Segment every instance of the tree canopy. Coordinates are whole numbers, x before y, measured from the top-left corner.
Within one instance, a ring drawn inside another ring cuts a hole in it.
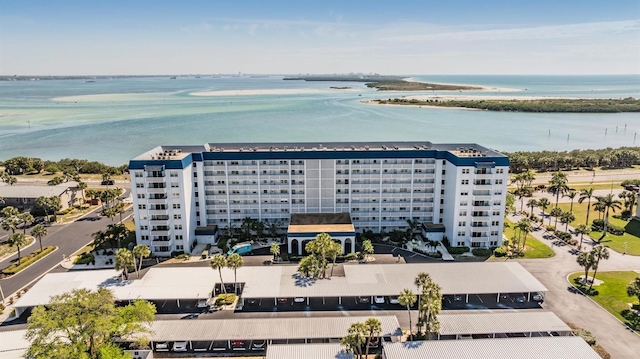
[[[135,346],[142,347],[147,346],[148,340],[145,336],[149,331],[149,327],[154,318],[156,308],[152,303],[142,300],[136,300],[132,304],[122,307],[116,307],[114,295],[107,289],[101,288],[94,292],[82,289],[52,297],[48,305],[34,308],[28,322],[26,337],[32,343],[27,352],[27,357],[55,359],[66,359],[70,358],[91,359],[126,358],[121,349],[115,345],[116,339],[137,337]]]

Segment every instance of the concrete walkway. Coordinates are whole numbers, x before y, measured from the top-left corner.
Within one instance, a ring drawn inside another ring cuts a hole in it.
[[[592,332],[597,338],[597,343],[601,345],[615,358],[635,358],[640,351],[640,336],[629,329],[604,309],[587,297],[575,292],[567,280],[567,277],[570,273],[584,271],[576,262],[577,255],[570,252],[574,247],[567,245],[559,247],[552,244],[554,240],[546,239],[542,236],[550,233],[541,230],[530,233],[537,239],[550,246],[557,253],[555,257],[543,259],[518,259],[520,263],[549,289],[545,299],[544,307],[550,309],[566,322],[570,322]],[[640,257],[625,255],[610,250],[610,260],[601,261],[599,271],[634,270],[640,270]],[[589,239],[584,241],[585,250],[590,250],[594,243]],[[507,216],[514,223],[523,218],[523,216]]]

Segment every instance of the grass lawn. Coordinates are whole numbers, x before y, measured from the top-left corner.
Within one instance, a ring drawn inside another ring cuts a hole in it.
[[[548,246],[544,243],[534,237],[530,234],[527,235],[525,250],[523,258],[547,258],[555,256],[555,252]],[[514,234],[514,225],[510,220],[505,219],[505,223],[504,234],[509,239],[513,238]]]
[[[8,255],[13,253],[17,253],[17,249],[18,248],[10,246],[7,242],[3,242],[1,243],[0,244],[0,258],[6,255]],[[27,237],[28,243],[24,246],[21,247],[21,251],[22,250],[31,244],[35,239],[29,235],[27,235]]]
[[[620,253],[624,252],[625,242],[627,242],[627,254],[634,255],[640,255],[640,238],[629,233],[619,236],[613,235],[608,233],[602,240],[602,244]],[[636,233],[640,233],[640,222],[635,220],[627,221],[613,217],[614,213],[609,215],[609,223],[621,227],[626,228],[627,232]],[[576,218],[570,225],[575,226],[585,223],[587,210],[587,202],[581,204],[575,201],[573,207],[573,212]],[[560,203],[558,207],[567,212],[570,208],[570,203]],[[594,231],[589,236],[597,241],[603,233]],[[589,221],[598,218],[598,212],[591,210]],[[564,231],[564,225],[558,224],[558,228]],[[549,207],[547,211],[552,210]],[[552,218],[552,223],[555,221]],[[549,223],[548,220],[544,222]]]
[[[612,272],[598,272],[596,278],[604,283],[593,287],[598,291],[597,295],[590,297],[596,302],[612,314],[623,322],[627,322],[622,313],[626,309],[630,309],[630,304],[638,305],[638,297],[628,297],[626,291],[627,286],[640,274],[633,271],[614,271]],[[579,287],[573,280],[584,274],[583,271],[578,273],[574,273],[569,276],[569,280],[572,285]],[[640,329],[636,326],[636,330]]]

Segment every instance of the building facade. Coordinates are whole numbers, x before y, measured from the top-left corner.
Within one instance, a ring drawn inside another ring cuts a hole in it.
[[[249,217],[287,228],[291,213],[350,213],[356,231],[372,230],[376,232],[407,228],[407,220],[445,225],[445,235],[453,246],[488,247],[501,245],[509,162],[506,156],[475,144],[433,144],[429,142],[368,142],[364,143],[280,143],[208,144],[201,146],[160,146],[131,160],[129,167],[131,175],[137,242],[148,245],[156,255],[167,255],[174,251],[190,252],[196,239],[196,228],[215,225],[222,229],[240,226],[243,218]]]

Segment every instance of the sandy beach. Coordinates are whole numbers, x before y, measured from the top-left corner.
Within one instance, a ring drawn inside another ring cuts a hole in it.
[[[268,95],[285,95],[308,94],[316,94],[325,92],[324,90],[316,89],[255,89],[251,90],[227,90],[211,91],[207,91],[193,92],[188,95],[195,96],[245,96]]]
[[[468,87],[476,87],[480,89],[476,90],[440,90],[437,92],[462,92],[460,91],[469,92],[518,92],[523,91],[522,89],[512,88],[507,88],[489,87],[480,85],[470,84],[447,83],[427,82],[421,81],[417,81],[409,77],[402,80],[409,82],[414,82],[427,83],[441,85],[465,86]]]
[[[576,99],[578,98],[560,97],[536,96],[510,95],[419,95],[415,96],[403,96],[402,98],[410,100],[413,99],[423,101],[428,100],[451,101],[462,101],[485,100],[501,100],[505,101],[510,100],[530,100],[553,99]]]

